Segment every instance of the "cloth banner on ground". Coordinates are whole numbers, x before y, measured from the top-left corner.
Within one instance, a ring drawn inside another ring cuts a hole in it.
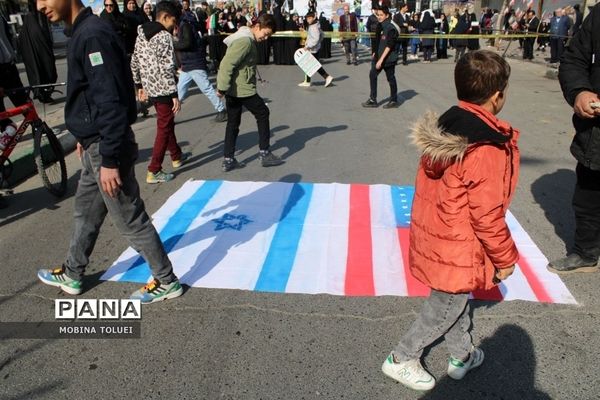
[[[410,214],[414,190],[412,186],[295,183],[273,182],[188,181],[154,214],[153,220],[181,282],[194,287],[217,288],[312,294],[322,293],[353,296],[427,296],[430,290],[411,276],[407,267]],[[521,256],[514,274],[494,290],[473,292],[475,298],[486,300],[520,300],[576,304],[575,300],[559,277],[546,270],[547,260],[513,215],[509,211],[507,221]],[[136,251],[129,247],[105,273],[101,279],[145,283],[151,278],[149,267]]]

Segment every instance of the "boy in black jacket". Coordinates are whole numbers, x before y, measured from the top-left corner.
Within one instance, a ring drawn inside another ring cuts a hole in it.
[[[37,7],[51,22],[66,21],[70,38],[67,57],[68,67],[67,101],[65,108],[65,120],[68,128],[78,141],[77,150],[82,163],[82,170],[76,194],[74,207],[75,227],[66,261],[59,268],[39,270],[38,277],[43,283],[60,288],[67,293],[75,295],[82,293],[82,279],[105,216],[110,213],[113,222],[130,244],[141,253],[149,264],[154,279],[131,296],[147,304],[180,296],[183,291],[156,231],[145,209],[134,172],[134,163],[137,157],[137,145],[130,126],[136,119],[136,106],[132,77],[123,46],[110,25],[93,14],[90,8],[85,8],[80,0],[38,0]]]

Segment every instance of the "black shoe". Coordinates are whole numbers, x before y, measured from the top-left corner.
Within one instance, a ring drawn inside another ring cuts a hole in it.
[[[581,272],[597,272],[599,268],[597,260],[587,260],[581,257],[580,255],[573,253],[564,258],[550,262],[547,267],[548,271],[560,274],[565,274]]]
[[[399,105],[397,101],[390,101],[382,107],[385,109],[396,108],[399,106]]]
[[[356,59],[356,61],[354,61],[354,65],[357,66],[359,65],[359,63]]]
[[[351,61],[349,60],[348,59],[346,64],[348,65],[351,65]]]
[[[234,169],[237,169],[245,167],[245,165],[243,162],[239,162],[234,158],[224,158],[223,162],[222,163],[222,168],[223,172],[228,172]]]
[[[219,123],[224,122],[228,121],[226,120],[228,119],[226,110],[218,112],[214,120],[214,121]]]
[[[259,154],[259,160],[261,161],[261,165],[264,167],[278,166],[284,163],[284,161],[279,157],[267,150],[268,151],[260,151]]]
[[[2,194],[1,196],[0,194],[0,209],[3,209],[8,207],[8,203]]]
[[[362,103],[362,107],[369,108],[374,108],[378,107],[378,105],[376,101],[370,98],[369,98],[366,102]]]

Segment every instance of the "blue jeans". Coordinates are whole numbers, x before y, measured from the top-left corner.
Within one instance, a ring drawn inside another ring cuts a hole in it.
[[[217,95],[215,90],[209,81],[207,71],[199,69],[186,72],[182,72],[179,77],[179,81],[177,87],[179,100],[182,101],[187,97],[187,92],[190,84],[194,81],[203,94],[208,98],[213,105],[216,111],[220,112],[225,110],[225,106],[221,100]]]

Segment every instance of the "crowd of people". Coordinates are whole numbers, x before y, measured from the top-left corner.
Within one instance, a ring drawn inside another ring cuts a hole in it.
[[[138,151],[132,126],[138,112],[135,102],[151,101],[157,113],[157,132],[146,181],[153,184],[174,179],[161,168],[168,149],[175,170],[189,159],[176,142],[174,119],[186,97],[188,84],[195,82],[212,103],[219,122],[226,122],[222,168],[225,173],[245,166],[234,158],[243,106],[256,117],[259,140],[258,159],[263,167],[279,166],[284,161],[270,151],[269,109],[257,91],[257,65],[272,34],[286,27],[284,14],[275,6],[273,13],[223,8],[210,11],[207,4],[194,11],[187,0],[179,6],[171,1],[160,1],[154,9],[126,0],[122,14],[114,0],[105,0],[103,14],[98,18],[79,0],[38,0],[38,9],[53,21],[66,21],[71,42],[68,49],[68,79],[65,122],[77,141],[82,170],[75,198],[75,227],[65,262],[59,268],[38,270],[39,280],[73,295],[82,294],[84,275],[102,223],[109,213],[119,232],[147,259],[153,279],[130,297],[149,304],[183,295],[183,290],[160,239],[144,207],[134,169]],[[386,108],[397,107],[395,69],[398,62],[406,62],[409,48],[414,58],[416,45],[422,48],[425,62],[431,62],[434,48],[441,59],[449,45],[458,53],[454,75],[458,103],[440,115],[428,113],[416,123],[411,136],[420,153],[410,225],[410,270],[415,278],[433,289],[420,314],[381,366],[384,374],[415,390],[429,390],[435,386],[435,378],[420,364],[424,349],[444,337],[449,352],[448,375],[457,381],[484,362],[484,351],[473,344],[468,300],[472,290],[489,290],[511,275],[520,256],[504,218],[516,187],[519,170],[518,130],[496,116],[507,102],[510,65],[497,53],[479,49],[478,39],[457,39],[438,45],[439,39],[398,38],[400,33],[474,33],[491,30],[493,15],[486,11],[481,21],[468,5],[447,19],[428,10],[410,15],[404,3],[394,17],[386,4],[376,5],[368,29],[375,34],[371,42],[370,96],[364,107],[377,106],[377,76],[384,70],[392,93]],[[567,257],[549,263],[549,270],[558,273],[598,271],[600,252],[600,97],[600,80],[593,68],[597,62],[592,51],[600,47],[600,33],[593,28],[600,23],[600,4],[583,23],[570,25],[557,10],[554,17],[560,26],[578,30],[561,60],[559,78],[565,98],[574,109],[575,136],[571,150],[577,161],[577,182],[573,203],[576,216],[575,246]],[[314,0],[304,22],[288,17],[297,28],[309,31],[304,47],[318,56],[324,42]],[[341,24],[348,65],[356,62],[357,17],[345,6]],[[208,80],[207,37],[218,41],[209,52],[218,69],[216,88]],[[15,75],[13,53],[0,50],[0,73]],[[538,29],[531,9],[525,15],[525,29]],[[326,87],[333,78],[321,68]],[[526,53],[529,57],[533,44],[525,38]],[[224,39],[215,34],[222,30],[231,34]],[[7,34],[1,29],[0,40]],[[274,52],[278,42],[271,42]]]

